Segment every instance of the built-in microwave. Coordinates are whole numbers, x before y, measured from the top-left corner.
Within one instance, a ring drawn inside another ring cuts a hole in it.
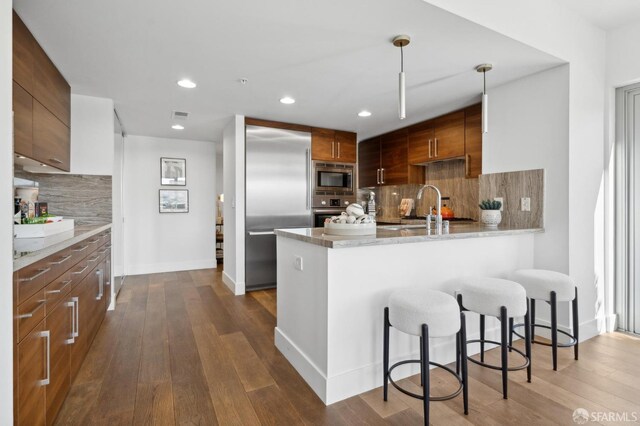
[[[352,194],[354,190],[354,177],[355,165],[351,163],[337,163],[335,164],[319,162],[314,162],[314,192],[318,195],[319,192],[330,192],[336,195],[339,195],[348,193]]]

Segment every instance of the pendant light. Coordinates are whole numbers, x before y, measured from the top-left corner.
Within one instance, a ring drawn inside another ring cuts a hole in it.
[[[493,67],[492,64],[481,64],[476,67],[476,71],[483,74],[483,81],[482,104],[482,133],[484,134],[488,133],[488,96],[486,88],[486,72],[490,71]]]
[[[405,79],[403,59],[403,47],[407,46],[410,42],[410,37],[407,35],[399,35],[394,38],[392,42],[395,47],[400,47],[401,55],[401,66],[399,76],[399,109],[398,107],[399,118],[402,120],[406,118],[406,98]]]

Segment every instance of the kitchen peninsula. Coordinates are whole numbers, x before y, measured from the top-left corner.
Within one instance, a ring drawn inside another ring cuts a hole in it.
[[[383,309],[391,292],[399,288],[419,285],[438,290],[447,290],[450,281],[462,276],[481,276],[504,277],[515,269],[533,267],[534,235],[544,230],[540,227],[519,227],[507,225],[491,229],[480,224],[459,224],[453,223],[448,234],[430,234],[425,227],[378,227],[376,236],[341,237],[324,235],[322,228],[277,230],[277,326],[275,332],[275,344],[323,401],[327,405],[378,387],[382,384]],[[410,358],[417,359],[419,355],[418,339],[392,330],[390,362]],[[431,359],[445,364],[454,361],[454,342],[452,338],[433,340]],[[417,373],[417,363],[395,369],[394,375],[397,379]],[[468,321],[469,338],[474,338],[478,331],[477,316],[469,314]],[[497,338],[497,324],[487,318],[487,338]],[[477,353],[477,349],[470,345],[469,354]]]

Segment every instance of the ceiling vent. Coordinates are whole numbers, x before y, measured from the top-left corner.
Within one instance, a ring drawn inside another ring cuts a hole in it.
[[[176,110],[172,111],[172,119],[179,120],[187,120],[189,116],[189,114],[188,112],[180,111],[174,111]]]

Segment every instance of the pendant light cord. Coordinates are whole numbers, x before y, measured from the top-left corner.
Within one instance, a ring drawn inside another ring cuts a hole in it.
[[[403,47],[404,46],[400,45],[401,55],[401,72],[404,72],[403,65]]]
[[[483,94],[486,94],[486,71],[487,70],[483,71]]]

